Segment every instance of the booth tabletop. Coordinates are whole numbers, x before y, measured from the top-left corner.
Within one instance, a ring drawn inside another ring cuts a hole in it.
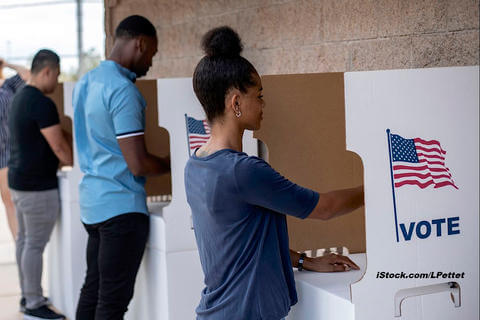
[[[346,300],[350,301],[350,285],[360,280],[366,269],[366,253],[350,254],[348,257],[360,267],[360,270],[351,270],[347,272],[340,272],[322,273],[306,271],[305,270],[300,272],[295,269],[294,274],[298,287],[299,282],[309,285]]]

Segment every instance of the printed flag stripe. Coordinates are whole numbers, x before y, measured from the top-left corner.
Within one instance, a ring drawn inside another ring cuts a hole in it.
[[[421,183],[420,181],[414,180],[406,180],[404,181],[395,183],[395,187],[400,187],[406,185],[416,185],[423,189],[435,183],[433,180],[431,180],[425,183]]]
[[[405,165],[397,165],[393,166],[394,171],[395,170],[403,170],[401,169],[410,170],[414,170],[418,171],[429,170],[435,172],[449,172],[448,168],[444,167],[445,168],[434,168],[427,166],[422,166],[418,167]]]
[[[204,139],[196,138],[192,138],[191,141],[191,143],[198,142],[207,142],[208,140],[208,138]]]
[[[456,185],[450,181],[446,181],[438,183],[435,186],[435,188],[439,188],[444,186],[448,186],[448,185],[452,186],[457,189],[459,188]]]
[[[192,142],[197,141],[205,141],[205,142],[210,138],[208,137],[193,137],[189,140]]]
[[[398,179],[406,177],[417,177],[421,179],[425,179],[429,177],[431,177],[435,179],[444,178],[449,178],[452,176],[447,174],[437,175],[433,175],[429,173],[424,174],[416,173],[403,173],[399,174],[395,174],[393,178]]]
[[[418,172],[416,172],[408,170],[402,170],[400,171],[396,171],[394,174],[394,178],[397,179],[401,179],[408,176],[409,175],[412,177],[417,177],[420,179],[424,179],[425,175],[429,175],[427,176],[430,177],[440,179],[445,177],[446,178],[451,179],[452,175],[448,172],[443,172],[431,173],[430,171],[426,170]]]
[[[394,177],[397,172],[401,174],[402,173],[421,171],[417,173],[424,173],[429,172],[440,173],[449,175],[450,178],[451,176],[450,172],[444,169],[432,168],[420,170],[416,170],[418,169],[413,167],[413,168],[406,169],[408,168],[400,169],[394,169],[395,172]]]
[[[419,159],[419,162],[424,163],[426,163],[430,165],[445,165],[445,162],[439,161],[429,161],[425,159]]]
[[[417,153],[417,156],[420,157],[431,158],[445,160],[445,157],[437,155],[432,155],[420,153]]]
[[[427,148],[417,145],[416,146],[417,150],[421,150],[427,152],[436,152],[440,154],[444,154],[447,153],[437,148]]]
[[[446,153],[441,147],[440,142],[436,140],[426,140],[419,138],[415,138],[413,139],[415,143],[420,143],[426,145],[435,145],[439,147],[440,149]]]
[[[401,182],[395,183],[395,187],[400,187],[406,185],[416,185],[423,189],[433,184],[434,188],[438,188],[446,186],[452,186],[457,189],[459,188],[456,185],[449,181],[445,181],[438,183],[436,183],[432,180],[429,181],[425,183],[422,183],[416,180],[406,180]]]

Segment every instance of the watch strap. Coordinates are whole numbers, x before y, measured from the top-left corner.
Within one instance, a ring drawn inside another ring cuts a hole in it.
[[[303,269],[303,265],[306,255],[303,251],[300,255],[297,266],[298,270],[298,271],[302,271]]]

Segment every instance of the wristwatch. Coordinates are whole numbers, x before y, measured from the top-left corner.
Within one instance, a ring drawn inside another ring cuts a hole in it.
[[[304,252],[302,253],[301,253],[299,258],[297,266],[298,270],[298,271],[302,271],[303,269],[303,265],[306,255]]]

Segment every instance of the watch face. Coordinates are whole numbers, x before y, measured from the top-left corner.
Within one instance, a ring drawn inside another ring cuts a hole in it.
[[[305,255],[303,252],[300,256],[300,257],[298,261],[298,265],[297,267],[298,271],[302,271],[303,269],[303,264],[305,256]]]

